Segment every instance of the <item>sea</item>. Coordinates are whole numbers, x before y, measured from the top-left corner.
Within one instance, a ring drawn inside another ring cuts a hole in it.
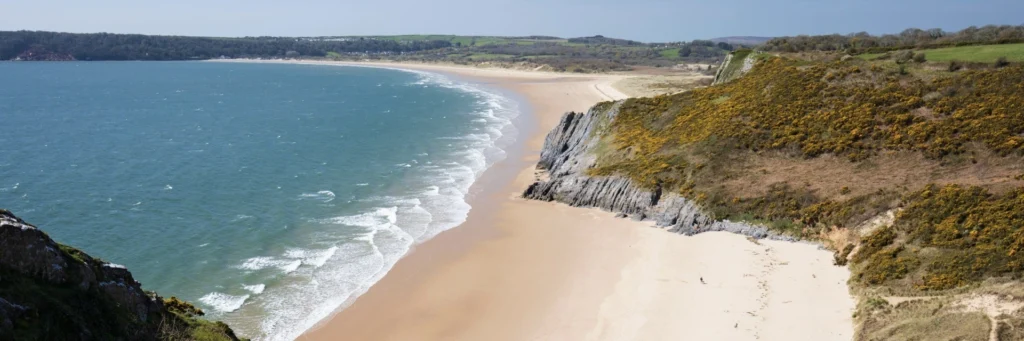
[[[519,102],[495,89],[438,74],[363,67],[266,63],[160,62],[7,62],[0,66],[0,206],[46,231],[52,238],[112,263],[126,265],[145,289],[193,302],[207,313],[207,318],[225,321],[241,335],[259,340],[292,340],[336,310],[343,308],[385,275],[410,248],[466,220],[471,184],[491,165],[504,158],[517,135],[514,123],[521,110]]]

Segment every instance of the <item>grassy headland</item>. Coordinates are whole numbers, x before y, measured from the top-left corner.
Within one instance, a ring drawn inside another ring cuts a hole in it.
[[[950,335],[926,326],[953,321],[978,328],[960,331],[985,339],[993,327],[1009,339],[1018,339],[1018,330],[1006,327],[1024,324],[1024,312],[1014,309],[997,314],[968,307],[964,300],[973,295],[994,295],[1001,306],[1017,304],[1019,296],[992,294],[1024,289],[1019,279],[1024,273],[1024,219],[1024,113],[1024,65],[1011,63],[965,64],[953,68],[949,62],[909,57],[876,59],[842,58],[843,52],[805,51],[798,53],[763,53],[749,72],[731,82],[669,96],[630,99],[622,103],[614,120],[599,134],[598,161],[591,175],[625,175],[640,185],[679,193],[697,201],[718,218],[762,223],[780,233],[821,241],[836,251],[837,264],[850,264],[853,275],[850,284],[864,300],[856,318],[860,321],[859,340],[931,338]],[[890,304],[906,296],[938,296],[942,301]],[[958,49],[985,49],[981,45]]]

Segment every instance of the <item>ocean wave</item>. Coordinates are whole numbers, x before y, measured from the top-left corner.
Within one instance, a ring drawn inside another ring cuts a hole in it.
[[[299,199],[308,199],[321,201],[325,203],[330,202],[334,200],[336,196],[332,191],[326,190],[321,190],[315,193],[304,193],[300,194]]]
[[[242,214],[239,214],[235,216],[230,222],[235,222],[252,219],[254,218],[254,216]]]
[[[240,265],[238,267],[244,270],[256,271],[271,268],[276,268],[287,274],[296,270],[302,265],[302,260],[277,259],[273,257],[260,256],[262,257],[254,257],[247,259]]]
[[[427,187],[427,189],[421,194],[430,196],[439,195],[440,187],[432,185]]]
[[[199,299],[199,301],[219,312],[225,313],[228,312],[232,312],[240,308],[250,296],[248,295],[240,295],[238,296],[226,294],[218,292],[211,292]]]
[[[389,207],[387,208],[378,208],[372,211],[354,215],[336,217],[318,220],[319,223],[326,224],[337,224],[364,227],[373,227],[385,224],[394,224],[397,219],[396,215],[397,211],[397,207]]]
[[[252,294],[257,295],[261,294],[265,289],[265,284],[256,284],[254,285],[243,285],[244,289],[251,292]]]
[[[314,267],[318,268],[324,265],[335,253],[339,249],[335,246],[322,250],[298,249],[290,249],[285,252],[284,257],[294,259],[299,259],[302,263],[311,265]]]

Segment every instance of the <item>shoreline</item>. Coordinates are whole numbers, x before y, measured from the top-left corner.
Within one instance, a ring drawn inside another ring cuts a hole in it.
[[[742,236],[717,231],[686,238],[652,227],[651,223],[614,218],[612,212],[520,199],[521,191],[535,179],[534,168],[545,136],[567,110],[584,111],[610,93],[623,97],[611,84],[624,76],[555,74],[517,70],[392,63],[349,63],[299,62],[303,64],[366,66],[441,73],[517,94],[526,103],[517,125],[526,122],[532,127],[517,127],[520,136],[506,158],[487,169],[471,188],[471,212],[464,223],[412,248],[385,276],[346,308],[334,312],[298,340],[358,339],[363,340],[522,340],[725,339],[850,340],[854,331],[850,314],[854,303],[845,282],[849,275],[846,268],[831,266],[831,254],[810,244],[772,241],[750,241]]]

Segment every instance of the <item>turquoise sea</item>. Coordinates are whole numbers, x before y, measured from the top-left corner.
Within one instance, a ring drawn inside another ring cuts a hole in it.
[[[56,62],[52,63],[0,63],[0,205],[48,232],[57,241],[72,245],[107,261],[127,266],[146,289],[198,303],[211,318],[225,320],[243,335],[261,340],[289,340],[346,304],[383,276],[410,247],[462,222],[470,208],[466,201],[471,183],[491,164],[502,158],[516,136],[513,122],[520,110],[516,101],[481,86],[433,74],[371,68],[305,65],[191,62]]]

